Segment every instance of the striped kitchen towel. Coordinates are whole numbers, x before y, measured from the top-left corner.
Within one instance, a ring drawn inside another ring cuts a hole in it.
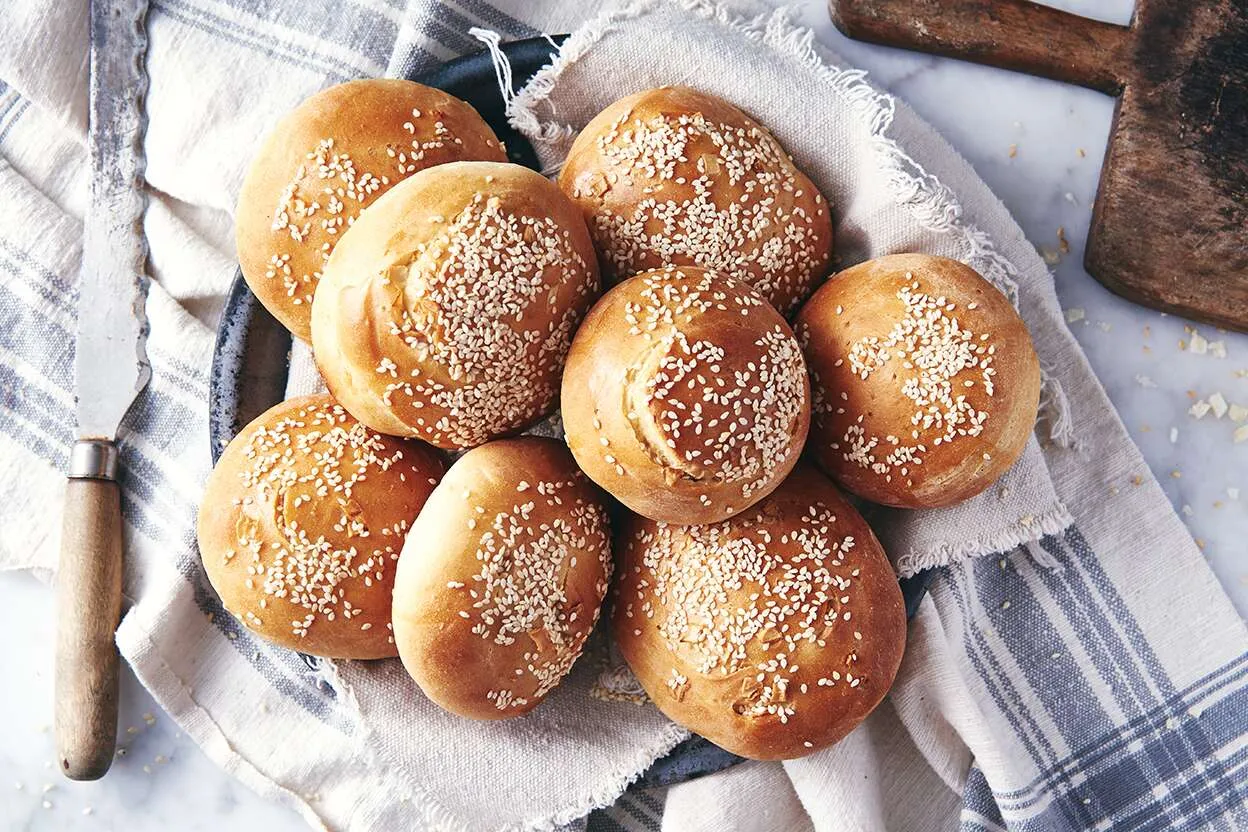
[[[312,824],[344,829],[509,828],[828,829],[1230,829],[1248,826],[1248,638],[1245,629],[1146,469],[1061,319],[1048,273],[1007,213],[959,157],[918,118],[769,7],[650,1],[609,8],[544,0],[364,0],[346,5],[314,0],[152,0],[148,141],[153,383],[129,419],[124,447],[129,609],[118,636],[122,652],[157,699],[211,757],[260,793],[297,809]],[[626,784],[683,734],[649,707],[589,698],[600,668],[588,660],[534,716],[490,730],[442,716],[414,691],[394,662],[308,665],[294,654],[259,643],[226,614],[202,577],[194,536],[195,505],[208,467],[206,397],[213,324],[233,271],[231,212],[245,165],[258,139],[280,114],[318,87],[353,77],[416,73],[478,46],[474,26],[511,38],[573,30],[551,68],[518,95],[512,115],[555,166],[563,139],[604,102],[647,85],[681,81],[729,96],[768,124],[843,210],[838,247],[847,262],[906,247],[950,254],[972,263],[1014,294],[1051,376],[1041,437],[1079,441],[1035,443],[1012,500],[984,503],[972,516],[893,517],[906,552],[944,562],[914,622],[899,683],[884,706],[834,749],[786,765],[751,763],[667,790],[624,792]],[[0,491],[0,568],[54,569],[63,465],[71,439],[73,330],[84,180],[86,1],[15,0],[0,31]]]

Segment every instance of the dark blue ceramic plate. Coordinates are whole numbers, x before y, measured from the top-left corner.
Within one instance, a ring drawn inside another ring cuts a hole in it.
[[[209,421],[212,459],[215,463],[228,443],[242,427],[284,398],[289,366],[291,335],[269,314],[250,291],[239,272],[231,288],[219,327],[213,360],[209,398]],[[472,104],[506,145],[511,161],[538,169],[537,157],[527,140],[509,126],[490,57],[485,51],[449,62],[435,72],[412,79],[446,91]],[[719,771],[743,760],[699,737],[693,737],[653,764],[641,778],[641,786],[670,785]],[[518,41],[503,45],[517,84],[522,84],[547,63],[564,36]],[[901,582],[908,617],[913,616],[927,588],[931,573],[924,573]]]

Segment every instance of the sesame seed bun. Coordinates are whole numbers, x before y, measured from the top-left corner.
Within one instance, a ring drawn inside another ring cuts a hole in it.
[[[954,505],[985,490],[1018,460],[1033,429],[1039,401],[1040,366],[1025,325],[1007,299],[970,267],[953,260],[922,254],[898,254],[870,260],[839,273],[825,284],[800,312],[794,325],[811,369],[814,404],[810,446],[821,467],[849,491],[877,503],[906,508],[927,508]]]
[[[768,760],[797,758],[831,745],[849,733],[878,705],[894,681],[904,649],[906,622],[901,594],[893,570],[868,525],[827,479],[804,463],[768,498],[727,521],[701,526],[670,525],[636,517],[621,529],[618,573],[611,624],[615,642],[648,695],[665,715],[729,751],[749,758]]]
[[[532,711],[572,667],[598,617],[612,569],[607,513],[599,493],[583,476],[562,443],[537,436],[495,441],[467,452],[451,468],[412,527],[399,564],[394,597],[394,630],[403,664],[428,697],[448,711],[476,719],[502,719]]]
[[[534,171],[516,165],[460,161],[416,173],[383,196],[348,230],[330,258],[313,304],[314,356],[330,391],[361,421],[380,432],[417,437],[443,448],[469,448],[535,423],[553,408],[566,355],[573,332],[600,289],[591,239],[578,212],[554,185]]]
[[[809,426],[809,383],[799,346],[781,315],[745,283],[695,267],[671,267],[634,276],[610,290],[590,312],[574,340],[563,379],[562,414],[569,447],[586,474],[633,511],[656,520],[699,523],[719,521],[747,508],[770,493],[797,463]]]
[[[205,571],[227,610],[258,635],[278,644],[312,654],[337,658],[372,659],[397,654],[390,628],[391,597],[396,563],[406,531],[445,469],[437,452],[422,443],[378,435],[360,424],[326,394],[290,399],[268,410],[242,430],[228,446],[208,480],[198,515],[198,542]]]
[[[663,87],[634,94],[617,101],[594,118],[576,138],[559,177],[559,185],[583,211],[600,254],[604,276],[610,282],[665,265],[698,266],[722,272],[748,282],[784,314],[797,307],[826,275],[833,242],[830,208],[811,181],[798,170],[787,153],[764,127],[724,100],[684,87]]]
[[[254,158],[240,193],[236,215],[236,240],[241,269],[250,287],[266,308],[297,337],[309,341],[311,305],[318,278],[336,242],[359,213],[392,186],[420,169],[448,162],[472,159],[506,161],[506,154],[494,133],[471,106],[441,91],[405,80],[367,79],[347,82],[318,92],[296,107],[275,126]]]

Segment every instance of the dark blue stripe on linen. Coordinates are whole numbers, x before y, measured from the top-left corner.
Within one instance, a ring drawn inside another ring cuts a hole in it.
[[[1048,536],[1039,543],[1064,567],[1060,569],[1034,569],[1037,575],[1074,631],[1078,642],[1084,646],[1092,662],[1126,719],[1131,719],[1145,712],[1160,699],[1141,673],[1139,663],[1132,655],[1101,608],[1099,599],[1093,595],[1087,582],[1084,565],[1072,557],[1058,544],[1056,536]]]
[[[209,14],[192,5],[175,0],[152,0],[151,9],[167,16],[175,21],[191,28],[206,32],[222,39],[247,47],[280,63],[323,74],[328,81],[340,82],[363,76],[363,71],[334,57],[291,44],[278,45],[264,39],[260,34],[237,24]]]
[[[984,818],[1003,827],[1006,825],[983,771],[977,765],[972,765],[968,772],[967,777],[963,790],[963,802],[964,806]]]
[[[1102,609],[1100,600],[1091,592],[1083,564],[1069,555],[1053,535],[1040,543],[1064,567],[1060,569],[1034,569],[1074,632],[1108,691],[1128,722],[1147,713],[1159,703],[1161,693],[1150,686],[1141,671],[1139,660],[1133,656]],[[1141,779],[1145,783],[1155,782],[1161,774],[1149,767],[1152,757],[1119,763],[1131,767],[1128,776]]]
[[[450,12],[445,11],[432,18],[421,20],[418,27],[427,36],[434,39],[453,53],[460,55],[484,50],[484,45],[473,37],[467,34],[467,29],[473,25],[471,21],[461,18],[463,28],[456,28],[454,21],[439,19]]]
[[[1169,717],[1178,718],[1186,714],[1189,703],[1217,692],[1230,685],[1243,681],[1248,672],[1248,652],[1231,663],[1206,675],[1153,710],[1125,724],[1119,730],[1107,734],[1088,746],[1077,750],[1058,765],[1072,772],[1092,770],[1097,764],[1116,754],[1141,737],[1159,731]],[[1017,806],[1025,806],[1034,801],[1037,790],[1047,787],[1057,775],[1056,770],[1047,772],[1026,787],[996,794],[997,799],[1013,806],[1015,800],[1030,795]]]
[[[19,250],[0,240],[0,270],[19,280],[55,308],[60,310],[72,320],[77,316],[77,286],[70,284]],[[162,349],[158,343],[148,341],[149,355],[155,365],[167,365],[174,373],[160,373],[161,382],[171,384],[199,400],[207,396],[208,368],[190,364],[177,355]],[[63,354],[50,353],[57,357],[55,369],[42,367],[45,376],[65,379],[65,383],[57,385],[68,392],[71,391],[74,333],[38,309],[31,309],[32,314],[40,323],[39,331],[45,336],[52,335],[61,340],[65,347]],[[41,356],[43,350],[26,355],[32,362]]]
[[[998,709],[1008,718],[1015,731],[1015,736],[1040,771],[1048,771],[1052,766],[1055,754],[1044,732],[1036,723],[1026,704],[1019,695],[1008,675],[1004,672],[983,635],[980,621],[972,612],[970,599],[972,590],[962,585],[963,581],[974,582],[974,574],[963,565],[942,568],[936,586],[947,585],[962,615],[963,641],[968,657]],[[1066,819],[1068,825],[1076,828],[1086,825],[1087,818],[1081,807],[1076,807],[1076,811]],[[1062,787],[1070,787],[1063,772],[1058,771]]]
[[[1140,806],[1125,815],[1111,818],[1114,829],[1128,829],[1134,832],[1162,832],[1166,830],[1204,830],[1216,827],[1240,830],[1247,828],[1243,824],[1248,817],[1245,807],[1248,796],[1248,765],[1248,749],[1243,749],[1229,757],[1224,764],[1230,773],[1230,788],[1222,789],[1206,780],[1193,790],[1188,790],[1183,798],[1176,800],[1172,794],[1161,797],[1152,796]]]
[[[1175,686],[1164,671],[1127,606],[1106,574],[1087,541],[1076,528],[1065,535],[1065,546],[1060,545],[1057,536],[1051,536],[1040,543],[1057,558],[1060,549],[1069,553],[1068,561],[1079,566],[1074,572],[1075,580],[1069,580],[1072,569],[1053,576],[1053,594],[1068,611],[1068,615],[1083,613],[1089,615],[1094,623],[1097,640],[1105,646],[1136,698],[1132,708],[1123,708],[1129,720],[1155,708],[1159,701],[1173,694]],[[1208,774],[1216,785],[1225,782],[1225,772],[1217,759],[1211,759]],[[1089,580],[1110,610],[1114,619],[1112,624],[1092,595]],[[1199,748],[1204,745],[1199,729],[1188,738],[1191,744],[1189,751],[1199,756]],[[1131,645],[1124,644],[1113,627],[1116,623],[1127,635]],[[1141,666],[1150,671],[1155,688],[1150,686],[1140,673]],[[1080,602],[1077,609],[1070,603],[1071,597]],[[1119,686],[1113,685],[1116,697]],[[1097,643],[1083,640],[1084,644]]]
[[[29,100],[19,99],[19,103],[9,111],[12,114],[7,118],[7,122],[0,118],[0,144],[4,141],[12,129],[28,111],[30,104]]]
[[[1128,641],[1136,656],[1165,696],[1174,694],[1174,686],[1151,647],[1135,619],[1113,583],[1105,572],[1092,548],[1077,527],[1071,526],[1063,535],[1066,550],[1081,567],[1115,618],[1121,625]],[[1058,541],[1054,537],[1041,540],[1041,545],[1052,552]]]
[[[511,35],[517,38],[525,38],[539,36],[542,32],[506,14],[483,0],[453,0],[454,4],[486,26]],[[443,10],[449,11],[449,3],[442,5]]]
[[[338,0],[301,0],[297,4],[278,0],[223,0],[224,4],[239,11],[244,15],[260,18],[262,22],[275,24],[328,44],[332,43],[349,49],[362,57],[385,66],[397,35],[398,24],[388,15],[358,3],[343,3]],[[264,26],[254,27],[249,23],[238,23],[257,36],[264,37]],[[200,7],[201,12],[206,15],[211,14]]]
[[[1036,694],[1068,746],[1075,749],[1113,729],[1112,720],[1102,707],[1092,686],[1082,672],[1072,671],[1074,663],[1067,644],[1027,580],[1035,571],[1025,550],[1019,549],[1004,559],[1005,567],[1000,566],[1001,559],[989,557],[975,559],[972,564],[980,600],[999,637],[1022,672],[1027,684]]]

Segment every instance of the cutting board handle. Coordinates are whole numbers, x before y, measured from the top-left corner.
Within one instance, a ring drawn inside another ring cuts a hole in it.
[[[1093,20],[1024,0],[829,0],[832,20],[843,33],[853,38],[889,46],[901,47],[1023,72],[1079,85],[1115,95],[1121,92],[1131,29]]]

